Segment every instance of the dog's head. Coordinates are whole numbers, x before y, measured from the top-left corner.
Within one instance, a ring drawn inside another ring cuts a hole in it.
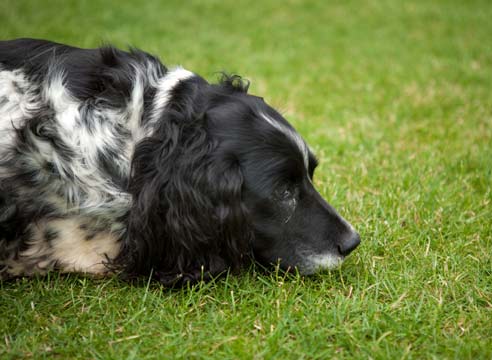
[[[237,268],[252,257],[264,264],[279,264],[282,269],[297,268],[302,274],[310,274],[318,270],[337,266],[360,242],[359,234],[319,194],[313,184],[313,175],[318,162],[303,139],[283,117],[260,98],[247,94],[247,85],[237,77],[227,77],[219,85],[210,85],[197,77],[181,83],[175,92],[173,101],[163,115],[153,136],[142,141],[135,151],[130,189],[134,197],[133,208],[129,216],[129,246],[127,250],[134,257],[133,266],[138,270],[153,268],[161,281],[167,283],[182,279],[192,281],[216,274],[228,268]]]

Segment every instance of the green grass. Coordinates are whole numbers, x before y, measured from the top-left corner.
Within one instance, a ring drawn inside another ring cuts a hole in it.
[[[32,279],[0,284],[0,358],[246,358],[286,359],[313,358],[481,358],[492,359],[492,147],[492,4],[488,1],[295,1],[148,1],[48,1],[4,0],[0,2],[0,38],[41,37],[91,48],[106,40],[121,46],[134,45],[161,56],[167,64],[180,64],[213,80],[217,71],[226,70],[239,73],[252,80],[251,90],[281,110],[306,138],[322,161],[315,182],[325,197],[359,229],[364,242],[339,270],[310,277],[259,273],[253,269],[206,285],[171,291],[152,283],[128,284],[115,279],[95,280],[73,275]]]

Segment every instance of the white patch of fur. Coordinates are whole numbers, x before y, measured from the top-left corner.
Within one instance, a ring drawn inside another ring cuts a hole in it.
[[[128,116],[127,125],[132,135],[133,140],[132,143],[133,144],[143,138],[145,134],[143,133],[141,123],[142,118],[144,109],[144,105],[145,75],[139,67],[135,67],[135,78],[133,83],[133,87],[130,99],[130,101],[128,102],[126,111]],[[133,146],[132,149],[129,149],[130,153],[133,153]]]
[[[144,64],[134,64],[133,66],[135,73],[133,83],[133,87],[130,98],[123,115],[127,117],[126,126],[131,134],[131,139],[127,143],[125,149],[127,158],[131,159],[136,145],[139,141],[148,136],[150,136],[153,130],[152,124],[148,124],[146,127],[142,126],[142,122],[144,111],[144,98],[146,85],[155,88],[159,88],[161,79],[166,78],[159,75],[159,68],[154,64],[149,62]],[[154,104],[154,111],[155,109],[155,102]]]
[[[73,217],[74,218],[50,220],[31,225],[32,238],[28,240],[29,247],[18,256],[8,259],[5,263],[8,267],[7,273],[12,276],[31,275],[35,273],[45,273],[55,268],[63,272],[78,272],[96,274],[103,274],[109,272],[106,263],[117,256],[120,250],[120,245],[115,235],[108,231],[98,232],[91,238],[87,239],[91,230],[83,230],[79,227],[85,223],[83,218]],[[48,242],[44,236],[47,229],[53,230],[57,237]]]
[[[79,103],[67,90],[64,84],[64,76],[63,71],[59,70],[51,69],[50,74],[46,79],[43,89],[44,98],[51,106],[51,108],[56,112],[58,123],[62,125],[65,130],[71,131],[75,128],[78,112]]]
[[[9,71],[3,70],[0,66],[0,146],[4,146],[12,142],[12,130],[22,127],[26,118],[30,118],[36,112],[39,107],[39,97],[37,94],[38,86],[29,82],[24,73],[20,70]]]
[[[269,124],[277,129],[287,136],[299,149],[303,157],[304,164],[307,170],[308,169],[309,163],[309,153],[307,145],[299,134],[294,130],[282,124],[276,120],[264,113],[259,113]]]
[[[318,271],[325,270],[333,269],[339,266],[343,261],[343,257],[335,255],[330,253],[324,254],[313,254],[304,256],[304,262],[301,268],[302,273],[307,275],[308,274],[312,274]]]
[[[176,67],[176,68],[167,72],[164,77],[159,80],[156,87],[157,90],[154,98],[153,105],[153,110],[150,118],[149,125],[151,125],[156,122],[159,118],[162,112],[167,105],[171,97],[172,90],[181,82],[195,76],[193,73],[181,67]]]
[[[103,273],[108,271],[105,265],[108,259],[114,259],[119,252],[120,246],[116,236],[110,232],[99,232],[90,240],[86,240],[87,232],[80,229],[81,221],[76,219],[68,219],[51,221],[50,226],[59,232],[59,236],[52,241],[53,257],[58,260],[62,271],[70,272]]]
[[[39,162],[48,161],[54,164],[57,170],[65,180],[64,186],[65,196],[75,209],[81,209],[86,212],[94,211],[103,212],[107,210],[125,212],[130,203],[130,195],[125,193],[109,180],[106,175],[99,172],[99,154],[104,154],[108,148],[119,149],[118,140],[118,134],[115,130],[116,126],[130,127],[130,133],[142,110],[135,105],[141,97],[143,90],[138,87],[135,91],[135,98],[130,101],[129,122],[127,113],[123,114],[117,110],[98,107],[89,107],[83,114],[93,119],[81,119],[81,108],[87,105],[73,97],[65,86],[62,73],[53,70],[43,86],[43,92],[45,100],[55,111],[57,132],[66,144],[76,155],[71,161],[67,162],[60,158],[49,142],[36,139],[35,142],[39,150],[39,154],[43,159]],[[117,152],[121,158],[116,160],[120,166],[122,171],[128,175],[130,170],[130,153]],[[90,133],[83,120],[91,122],[92,128]],[[76,175],[72,178],[68,174]]]

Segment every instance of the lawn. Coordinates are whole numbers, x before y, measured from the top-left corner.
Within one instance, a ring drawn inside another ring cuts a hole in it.
[[[321,161],[314,180],[320,192],[361,232],[362,244],[340,269],[310,277],[262,272],[255,268],[199,286],[171,291],[145,279],[132,285],[116,279],[92,279],[74,275],[41,277],[0,284],[0,358],[242,358],[246,359],[413,358],[492,359],[492,3],[488,1],[272,1],[123,1],[1,0],[0,5],[0,38],[38,37],[90,48],[107,41],[120,46],[134,45],[160,56],[166,64],[180,64],[213,81],[221,70],[238,73],[251,80],[251,90],[282,111],[307,140]]]

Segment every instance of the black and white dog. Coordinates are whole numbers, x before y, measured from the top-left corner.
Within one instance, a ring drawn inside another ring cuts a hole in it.
[[[284,118],[260,98],[247,94],[248,84],[237,76],[226,76],[217,84],[210,84],[201,77],[180,67],[168,69],[155,57],[135,49],[126,52],[110,47],[82,49],[42,40],[22,39],[0,42],[0,279],[54,271],[102,274],[117,272],[128,277],[153,274],[162,283],[192,282],[219,274],[227,269],[235,270],[253,259],[265,264],[278,262],[282,268],[297,268],[303,275],[336,266],[360,243],[359,235],[315,190],[312,180],[317,161],[304,140]]]

